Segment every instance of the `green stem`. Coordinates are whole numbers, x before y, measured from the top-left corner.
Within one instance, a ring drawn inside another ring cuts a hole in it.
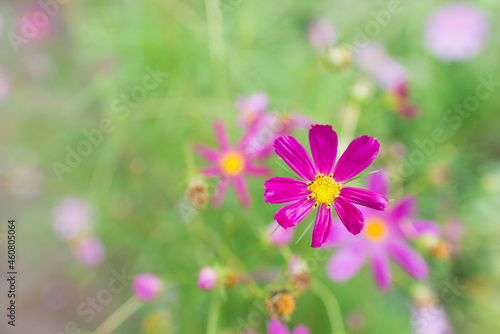
[[[330,289],[322,283],[315,279],[310,289],[322,300],[324,304],[329,318],[332,331],[332,334],[346,334],[345,330],[341,311],[340,306],[336,297]]]
[[[110,334],[114,331],[128,318],[140,308],[144,304],[137,299],[134,295],[120,307],[103,322],[94,332],[94,334]]]
[[[218,291],[214,291],[212,301],[210,306],[209,313],[207,328],[207,334],[216,334],[218,321],[220,310],[221,299],[219,295]]]

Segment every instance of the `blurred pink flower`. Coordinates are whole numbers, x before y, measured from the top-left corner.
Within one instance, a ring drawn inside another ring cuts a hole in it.
[[[81,199],[73,197],[66,197],[54,210],[54,216],[55,218],[53,227],[55,232],[64,240],[70,240],[78,236],[91,230],[91,222],[93,211],[89,204],[85,201]]]
[[[306,261],[299,256],[298,255],[294,255],[290,260],[288,264],[288,269],[292,275],[298,275],[309,271],[308,266]]]
[[[142,273],[137,275],[134,279],[132,288],[135,296],[140,300],[146,302],[156,299],[161,292],[163,287],[163,284],[160,278],[153,274],[147,273]]]
[[[412,197],[407,197],[389,206],[385,212],[363,209],[366,223],[360,236],[354,236],[350,234],[337,222],[332,223],[329,237],[325,244],[326,247],[338,247],[339,249],[331,258],[327,266],[327,272],[330,278],[335,281],[347,281],[360,270],[365,261],[370,261],[375,280],[381,290],[386,291],[392,288],[390,264],[390,257],[412,276],[417,279],[425,279],[428,275],[428,265],[420,255],[407,244],[406,239],[414,239],[426,233],[436,234],[440,233],[439,225],[431,221],[414,219],[416,208],[416,200]],[[368,189],[387,196],[388,188],[387,179],[383,171],[368,176]]]
[[[1,68],[0,69],[0,102],[6,100],[9,95],[10,91],[10,85],[8,80],[6,76],[3,72]]]
[[[39,7],[32,7],[23,14],[18,24],[19,24],[18,30],[20,35],[22,37],[30,42],[40,42],[45,39],[48,35],[50,31],[53,24],[51,16],[49,16],[47,12],[43,10]]]
[[[292,228],[285,229],[280,226],[279,225],[276,221],[274,221],[268,226],[267,230],[267,234],[272,244],[279,246],[289,244],[293,237],[294,233],[294,229]],[[275,231],[272,235],[270,234],[274,231]]]
[[[319,53],[323,53],[328,47],[333,46],[336,42],[338,37],[338,33],[336,29],[331,22],[327,19],[322,18],[320,19],[316,19],[311,22],[308,27],[308,37],[311,44],[316,50]]]
[[[299,325],[294,328],[292,332],[288,330],[287,326],[283,325],[279,320],[275,319],[271,319],[268,323],[267,328],[267,334],[309,334],[309,330],[307,327],[303,325]],[[242,334],[258,334],[255,332],[246,332]]]
[[[370,42],[363,48],[360,51],[355,57],[356,62],[360,68],[368,74],[383,89],[389,91],[395,90],[401,83],[407,82],[407,73],[405,67],[398,62],[389,55],[382,44],[378,42]]]
[[[460,254],[460,246],[463,236],[465,232],[465,227],[464,223],[457,219],[447,221],[444,225],[443,230],[443,235],[445,239],[449,242],[451,246],[451,250],[453,254]]]
[[[264,92],[256,92],[248,97],[241,96],[237,98],[236,103],[237,109],[239,113],[237,120],[237,125],[244,127],[248,127],[259,117],[265,112],[269,101],[268,95]]]
[[[205,290],[209,290],[213,289],[216,285],[218,280],[218,278],[217,274],[213,268],[209,267],[202,267],[199,272],[197,286],[201,289]]]
[[[266,157],[270,155],[274,152],[273,144],[276,139],[287,134],[296,128],[307,129],[314,123],[310,118],[298,114],[286,113],[281,115],[273,112],[265,112],[258,117],[250,126],[249,131],[251,135],[247,137],[243,146],[244,150],[253,154],[257,154],[262,157]]]
[[[103,244],[100,238],[93,236],[89,237],[83,237],[82,239],[76,240],[74,247],[74,252],[79,262],[86,266],[93,267],[97,266],[101,264],[105,258],[105,249]]]
[[[419,110],[417,106],[410,104],[409,99],[408,83],[407,72],[404,66],[390,56],[386,51],[384,46],[377,42],[372,42],[360,50],[356,57],[356,61],[359,67],[369,75],[372,79],[376,81],[381,88],[390,94],[394,103],[394,108],[400,116],[411,118],[417,116]]]
[[[425,44],[429,51],[437,57],[444,61],[460,61],[472,59],[479,53],[488,38],[490,28],[486,13],[481,9],[471,3],[458,3],[449,3],[441,7],[428,16],[426,25],[425,38]]]
[[[454,334],[454,329],[450,324],[447,318],[445,311],[441,307],[435,306],[428,306],[426,307],[415,307],[414,312],[412,318],[412,325],[415,334]]]
[[[230,184],[234,184],[237,195],[243,207],[248,207],[251,203],[245,178],[246,175],[250,175],[264,177],[270,174],[270,169],[266,167],[254,165],[254,160],[264,157],[261,152],[250,152],[244,149],[249,137],[254,135],[255,129],[249,129],[235,147],[231,147],[226,129],[222,122],[216,121],[214,125],[216,136],[220,149],[216,150],[201,144],[195,145],[195,152],[202,157],[210,162],[211,166],[199,170],[205,176],[221,176],[212,199],[212,203],[215,207],[220,206]]]

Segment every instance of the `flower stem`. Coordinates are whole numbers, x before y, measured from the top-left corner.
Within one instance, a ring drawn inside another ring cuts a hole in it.
[[[332,334],[345,334],[345,330],[341,310],[338,301],[336,297],[330,289],[322,283],[315,279],[310,289],[322,300],[324,304],[331,324]]]
[[[221,299],[218,291],[214,290],[213,296],[209,311],[209,314],[207,328],[207,334],[216,334],[218,321],[220,310]]]
[[[110,334],[120,326],[123,322],[140,308],[144,304],[138,300],[135,296],[133,296],[121,306],[102,323],[94,332],[94,334]]]

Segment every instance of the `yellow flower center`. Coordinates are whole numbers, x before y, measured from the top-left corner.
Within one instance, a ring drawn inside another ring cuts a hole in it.
[[[321,204],[326,204],[329,209],[334,199],[339,196],[341,188],[342,188],[340,183],[335,182],[331,173],[327,178],[322,174],[317,174],[315,177],[315,181],[311,181],[307,183],[308,185],[307,189],[311,191],[311,193],[308,197],[308,199],[314,198],[316,201],[313,207],[315,207]]]
[[[244,161],[243,157],[239,154],[235,152],[230,152],[226,154],[221,158],[220,163],[222,170],[227,174],[231,175],[235,175],[239,174],[243,171],[244,167]]]
[[[369,239],[377,240],[383,237],[386,233],[386,229],[385,224],[381,221],[377,220],[373,220],[369,222],[368,222],[365,228],[365,232]]]

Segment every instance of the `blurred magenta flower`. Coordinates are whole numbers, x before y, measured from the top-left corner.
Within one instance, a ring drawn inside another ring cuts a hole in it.
[[[294,233],[294,229],[292,228],[285,229],[281,227],[277,227],[280,225],[275,221],[272,222],[272,223],[268,225],[267,231],[266,231],[272,244],[277,245],[275,246],[280,246],[289,244],[293,237]]]
[[[88,232],[91,230],[91,223],[93,211],[89,204],[85,200],[73,197],[66,197],[54,210],[54,218],[55,218],[53,227],[55,232],[64,240],[70,240]]]
[[[370,261],[375,280],[381,290],[386,291],[392,288],[390,264],[390,257],[405,270],[416,279],[425,279],[428,275],[428,266],[423,258],[407,244],[406,239],[414,239],[426,233],[439,234],[440,230],[439,225],[431,221],[414,219],[416,208],[416,200],[412,197],[407,197],[390,206],[386,212],[379,212],[372,210],[363,210],[366,222],[364,230],[360,236],[354,237],[341,228],[335,223],[331,224],[331,232],[324,247],[338,247],[339,249],[331,258],[327,266],[327,272],[330,278],[335,281],[347,281],[360,270],[365,261]],[[375,192],[387,195],[388,191],[388,185],[386,177],[382,171],[368,176],[368,188]]]
[[[372,137],[360,136],[351,143],[335,165],[338,141],[337,135],[330,125],[313,125],[309,132],[309,138],[314,164],[304,148],[295,138],[286,135],[277,139],[274,144],[276,152],[303,180],[289,178],[275,177],[265,182],[264,200],[269,203],[282,203],[291,202],[276,212],[274,219],[285,229],[296,225],[314,208],[319,207],[312,237],[312,247],[320,247],[328,236],[332,222],[332,205],[348,231],[353,234],[357,234],[362,230],[364,218],[362,212],[352,203],[370,207],[377,210],[384,210],[387,204],[387,198],[373,191],[344,186],[343,184],[356,176],[371,164],[376,157],[380,146],[377,140]]]
[[[147,273],[142,273],[137,275],[134,279],[132,288],[135,296],[140,300],[146,302],[152,301],[158,297],[161,292],[163,288],[163,284],[160,278],[153,274]]]
[[[267,326],[267,334],[309,334],[309,330],[306,326],[302,325],[299,325],[294,328],[292,332],[289,331],[286,325],[282,324],[278,319],[270,319]],[[255,332],[246,332],[243,334],[258,334]]]
[[[76,240],[74,247],[74,252],[78,261],[84,265],[89,267],[93,267],[97,266],[101,264],[105,258],[105,248],[100,238],[93,236],[87,236],[80,239]]]
[[[338,33],[336,29],[333,25],[329,20],[324,18],[319,18],[321,19],[316,19],[311,22],[308,27],[308,37],[311,44],[315,49],[319,53],[324,53],[327,48],[333,46],[336,42],[338,38]]]
[[[243,127],[248,127],[252,125],[256,120],[266,112],[269,99],[265,92],[256,92],[248,97],[241,96],[237,98],[236,103],[237,109],[239,113],[237,120],[237,124]]]
[[[472,3],[458,3],[449,3],[439,8],[434,12],[430,14],[427,20],[425,32],[425,45],[432,54],[444,61],[462,61],[472,59],[480,52],[488,37],[490,28],[488,18],[485,12]]]
[[[213,289],[216,285],[218,280],[218,278],[217,274],[213,268],[209,267],[202,267],[199,272],[197,286],[201,289],[205,290],[209,290]]]
[[[234,184],[237,195],[243,207],[248,207],[251,203],[245,178],[245,175],[252,175],[262,177],[269,175],[271,171],[266,167],[254,165],[254,160],[263,157],[262,152],[250,152],[244,149],[249,137],[253,136],[254,129],[250,129],[235,147],[231,147],[226,129],[222,122],[216,121],[214,124],[215,133],[220,149],[216,150],[201,144],[195,145],[195,152],[202,157],[211,163],[210,167],[200,169],[201,173],[206,176],[221,176],[212,199],[212,203],[215,207],[220,206],[230,184]]]
[[[453,334],[455,333],[453,328],[450,324],[448,320],[447,316],[443,308],[436,306],[428,306],[424,307],[414,307],[414,313],[412,317],[412,325],[415,334]]]

